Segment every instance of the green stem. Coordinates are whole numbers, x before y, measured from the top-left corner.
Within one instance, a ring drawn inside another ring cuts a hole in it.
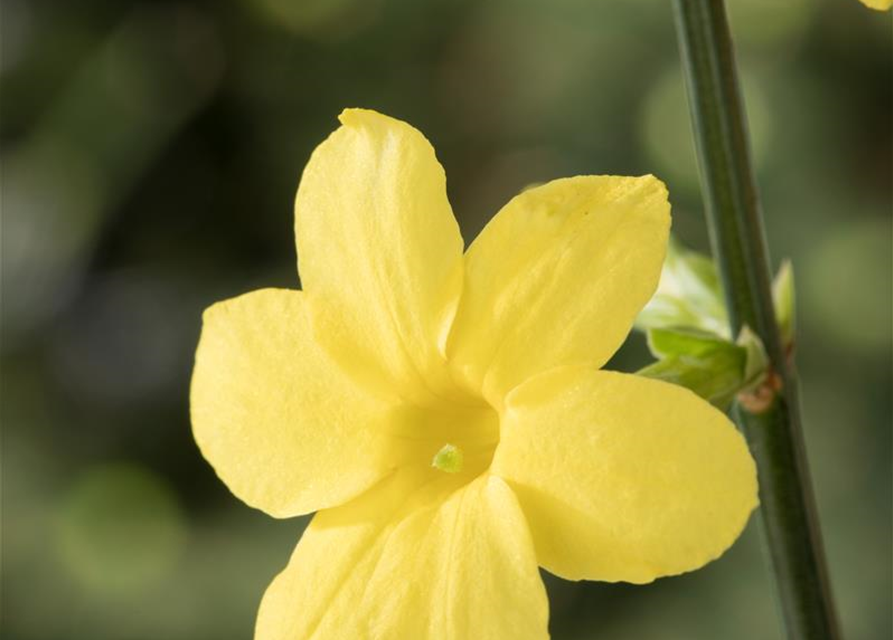
[[[746,324],[763,340],[773,373],[760,401],[737,405],[735,416],[747,437],[758,466],[763,530],[789,640],[834,640],[840,637],[829,586],[802,436],[796,371],[788,359],[775,318],[771,293],[771,276],[758,196],[749,154],[745,115],[739,89],[732,44],[723,0],[673,0],[683,68],[685,74],[712,247],[720,271],[733,336]]]

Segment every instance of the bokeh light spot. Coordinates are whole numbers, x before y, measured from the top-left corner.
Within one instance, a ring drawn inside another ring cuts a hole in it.
[[[793,48],[805,35],[815,8],[815,4],[806,0],[786,0],[782,2],[775,0],[730,0],[729,5],[730,19],[737,41],[745,47],[751,45],[762,48],[780,46],[787,48]]]
[[[296,34],[322,40],[343,39],[351,36],[360,31],[371,23],[377,15],[380,3],[376,0],[248,0],[268,22]]]
[[[57,546],[62,562],[75,580],[88,589],[106,593],[127,594],[156,584],[172,571],[182,551],[186,536],[186,528],[176,496],[164,480],[153,472],[141,466],[128,463],[114,463],[91,468],[77,478],[66,495],[58,513]]]
[[[805,314],[843,349],[855,348],[864,351],[876,350],[879,357],[888,354],[893,337],[893,311],[883,297],[891,291],[890,239],[893,234],[890,218],[851,219],[838,226],[823,242],[819,242],[809,256],[804,273]]]

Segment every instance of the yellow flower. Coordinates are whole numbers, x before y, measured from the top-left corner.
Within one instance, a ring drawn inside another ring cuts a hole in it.
[[[425,137],[407,124],[370,111],[346,110],[340,128],[313,152],[298,190],[294,211],[302,291],[265,289],[217,304],[206,310],[191,390],[192,427],[201,450],[236,496],[278,518],[317,512],[285,569],[270,585],[259,608],[256,639],[529,640],[547,638],[548,606],[537,566],[565,578],[642,583],[697,568],[716,558],[736,540],[757,502],[755,468],[744,441],[725,416],[687,390],[662,382],[600,369],[623,341],[658,282],[670,224],[666,189],[656,178],[586,176],[557,180],[516,196],[498,213],[466,252],[447,199],[444,173]]]
[[[893,4],[893,0],[861,0],[861,2],[870,8],[880,11],[884,11],[890,9]]]

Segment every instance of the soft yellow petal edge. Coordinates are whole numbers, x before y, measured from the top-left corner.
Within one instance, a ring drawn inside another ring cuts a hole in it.
[[[416,471],[400,471],[350,504],[317,515],[301,539],[286,569],[275,579],[265,593],[258,616],[254,640],[469,640],[547,640],[548,604],[524,516],[510,488],[500,479],[486,474],[457,490],[444,475],[422,483]]]
[[[339,116],[342,125],[314,150],[303,172],[295,200],[295,229],[299,270],[303,289],[313,301],[313,318],[326,328],[319,337],[327,349],[351,375],[382,393],[398,393],[402,398],[423,401],[430,399],[430,387],[445,386],[447,378],[441,345],[449,329],[461,293],[463,274],[463,242],[446,194],[446,177],[433,148],[423,134],[405,122],[365,109],[347,109]]]
[[[889,9],[893,6],[893,0],[860,0],[864,5],[872,9],[879,11],[885,11]]]
[[[518,495],[533,532],[540,565],[563,578],[644,583],[660,577],[694,570],[717,558],[737,539],[758,502],[756,467],[743,437],[725,415],[683,387],[631,375],[580,367],[563,367],[529,380],[508,396],[500,440],[491,470],[507,480]]]
[[[494,406],[500,406],[505,394],[524,380],[557,366],[581,363],[604,364],[624,341],[635,317],[656,289],[666,249],[670,221],[668,195],[665,185],[655,177],[579,176],[556,180],[528,190],[513,198],[488,224],[466,253],[466,284],[446,351],[453,366],[470,387],[480,389]]]
[[[232,492],[246,503],[277,517],[290,517],[341,504],[369,487],[394,467],[392,440],[388,435],[392,409],[351,381],[313,340],[305,297],[301,291],[264,289],[209,306],[203,316],[203,328],[197,349],[190,393],[190,410],[194,437],[202,453]]]

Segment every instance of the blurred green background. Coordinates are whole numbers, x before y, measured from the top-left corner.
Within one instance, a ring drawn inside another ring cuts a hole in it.
[[[250,637],[261,592],[286,561],[306,521],[275,521],[233,499],[200,456],[190,435],[187,394],[201,310],[214,301],[263,286],[297,286],[291,212],[297,180],[310,152],[332,129],[343,106],[367,106],[409,121],[427,133],[447,170],[450,196],[466,238],[471,240],[501,204],[527,184],[579,173],[658,174],[670,187],[676,233],[690,247],[706,249],[706,236],[669,3],[656,0],[238,0],[159,2],[124,0],[3,0],[2,13],[2,400],[2,630],[7,640],[243,640]],[[891,313],[893,42],[890,15],[871,12],[854,0],[730,0],[772,255],[793,258],[798,282],[801,368],[808,444],[835,591],[848,640],[891,639],[891,386]],[[642,587],[548,580],[554,639],[769,639],[781,637],[754,520],[730,553],[700,572]],[[634,335],[611,367],[633,371],[649,361],[642,338]]]

